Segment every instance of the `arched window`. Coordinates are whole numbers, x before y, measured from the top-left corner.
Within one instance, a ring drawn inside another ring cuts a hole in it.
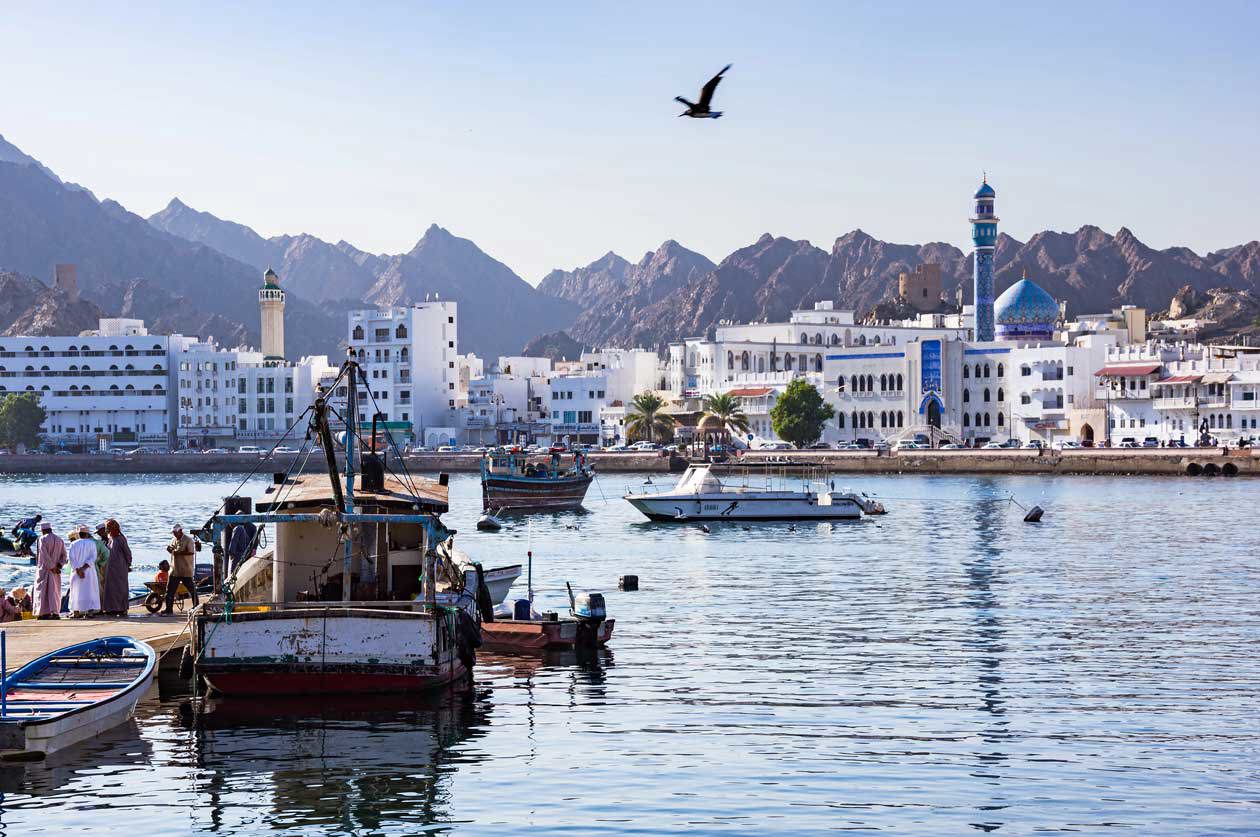
[[[984,424],[987,428],[991,424],[990,417],[990,413],[984,413]]]
[[[108,388],[112,391],[116,391],[120,389],[119,388],[117,384],[113,384]]]
[[[115,364],[111,364],[110,369],[112,371],[117,371],[119,367]]]
[[[806,354],[803,353],[799,355],[798,367],[802,372],[807,370],[808,362],[808,358]]]
[[[839,344],[839,336],[833,332],[830,337],[829,344],[833,346]]]
[[[887,428],[887,413],[881,410],[880,417],[880,428]]]
[[[874,392],[874,375],[867,375],[867,391]]]
[[[395,334],[397,339],[404,339],[408,336],[408,332],[405,324],[400,323],[396,329]]]
[[[126,344],[124,347],[124,351],[131,352],[129,351],[134,351],[134,347],[130,344]]]
[[[1001,363],[997,363],[997,377],[1004,377],[1004,365]]]
[[[850,385],[851,391],[855,393],[860,392],[860,382],[856,376],[851,376],[850,381]]]
[[[352,333],[352,339],[356,340],[360,340],[364,339],[364,330],[361,325],[356,325]]]
[[[155,351],[162,351],[162,346],[159,344],[154,344],[153,349]]]
[[[1232,429],[1232,414],[1228,414],[1225,416],[1226,424],[1226,429]]]
[[[859,336],[858,341],[858,346],[865,346],[867,342],[865,334]]]
[[[897,425],[900,429],[900,427],[904,427],[904,411],[897,411]]]
[[[1004,402],[1004,390],[1000,386],[997,390],[997,402]]]
[[[855,426],[864,429],[866,425],[865,424],[865,413],[856,413],[856,422]]]
[[[748,351],[744,351],[741,356],[741,370],[746,372],[749,371],[749,362],[750,360]]]
[[[855,429],[859,429],[859,415],[855,410],[851,416],[851,427]]]
[[[874,416],[873,411],[867,413],[867,418],[868,426],[874,428]]]
[[[904,390],[904,380],[902,374],[897,374],[897,390],[900,391]]]
[[[990,395],[990,389],[986,387],[983,392],[983,399],[986,403],[991,400]]]
[[[134,385],[130,384],[127,384],[124,389],[127,390],[133,390],[135,389]]]
[[[1004,415],[1001,413],[997,413],[997,427],[1004,427]]]
[[[728,369],[734,369],[734,356],[732,351],[728,351],[727,358],[727,365]]]
[[[837,414],[837,423],[838,429],[845,430],[845,415],[842,411]]]
[[[791,371],[793,367],[793,355],[789,353],[785,357],[785,371]]]
[[[989,377],[991,373],[990,366],[987,362],[984,365],[984,376]]]
[[[880,391],[883,392],[887,391],[887,378],[886,374],[881,374],[880,379]]]
[[[816,333],[814,336],[814,345],[818,345],[822,344],[823,340],[821,333]]]
[[[809,343],[809,339],[808,334],[802,333],[800,338],[800,342],[802,345],[806,345]]]
[[[73,392],[77,391],[78,387],[76,385],[72,384],[69,387],[69,391]]]
[[[134,370],[135,366],[130,363],[126,364],[124,368],[127,370]]]
[[[161,364],[154,364],[153,369],[159,371],[163,370]]]
[[[819,372],[823,372],[823,356],[820,354],[816,354],[814,358],[814,371]]]
[[[759,356],[757,364],[757,370],[760,374],[765,372],[765,356]]]
[[[974,423],[976,427],[980,427],[982,424],[982,417],[980,413],[976,413],[974,416]]]
[[[964,364],[962,368],[962,378],[966,379],[970,377],[969,367]]]
[[[839,393],[844,393],[845,389],[846,382],[844,376],[839,376],[837,380],[837,389]]]
[[[982,370],[981,364],[977,363],[974,368],[974,376],[980,379]]]
[[[968,414],[964,413],[962,417],[962,427],[970,427],[970,419]]]
[[[970,395],[969,390],[964,389],[962,399],[963,403],[970,403]]]

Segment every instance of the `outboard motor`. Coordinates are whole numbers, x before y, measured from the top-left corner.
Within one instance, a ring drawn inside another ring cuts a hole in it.
[[[600,629],[606,618],[606,604],[601,592],[584,592],[576,595],[573,601],[572,613],[577,621],[577,630],[575,646],[578,650],[594,650],[598,645]]]

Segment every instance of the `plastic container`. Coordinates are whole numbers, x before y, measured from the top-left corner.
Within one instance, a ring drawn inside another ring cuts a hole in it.
[[[527,599],[518,599],[514,601],[513,610],[513,620],[531,620],[531,602]]]

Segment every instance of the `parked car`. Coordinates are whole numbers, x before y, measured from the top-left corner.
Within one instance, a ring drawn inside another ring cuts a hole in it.
[[[1027,449],[1043,449],[1045,446],[1041,440],[1033,439],[1024,444],[1023,447]]]
[[[808,450],[831,450],[832,446],[828,443],[820,441],[808,446]]]
[[[893,449],[899,452],[906,450],[922,450],[927,448],[925,446],[916,441],[904,439],[897,441]]]
[[[274,449],[274,454],[296,454],[300,453],[299,449],[288,446],[280,446]]]
[[[631,450],[643,452],[648,452],[660,450],[661,446],[657,443],[646,441],[641,441],[629,446]]]
[[[1142,443],[1142,447],[1151,448],[1157,448],[1161,446],[1157,437],[1149,436],[1144,438]]]
[[[1055,443],[1055,447],[1061,450],[1069,450],[1082,449],[1082,445],[1077,441],[1069,439],[1063,439],[1065,440],[1060,440]]]
[[[264,452],[257,446],[251,445],[244,445],[237,448],[237,454],[246,454],[259,455]]]
[[[784,442],[765,442],[757,449],[762,450],[776,451],[793,450],[792,446],[788,443]]]
[[[452,445],[442,445],[437,448],[437,452],[442,453],[446,453],[457,452],[458,449]]]
[[[940,446],[940,449],[945,450],[959,450],[964,449],[964,446],[956,443],[947,443]]]
[[[1138,448],[1140,446],[1135,437],[1123,437],[1117,447],[1122,448]]]
[[[223,448],[210,448],[212,449],[207,449],[203,452],[208,455],[219,455],[228,453],[229,451]]]
[[[1191,447],[1187,443],[1181,440],[1170,440],[1167,446],[1171,448],[1186,448]]]
[[[988,450],[1000,450],[1007,449],[1008,446],[1003,442],[990,441],[982,445],[981,449]]]

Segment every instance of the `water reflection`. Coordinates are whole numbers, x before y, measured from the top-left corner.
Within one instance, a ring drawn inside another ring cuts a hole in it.
[[[205,700],[193,722],[194,761],[202,770],[201,796],[214,830],[242,820],[242,798],[247,798],[250,818],[298,829],[377,830],[385,821],[427,825],[452,819],[447,783],[458,762],[455,747],[485,734],[492,704],[488,691],[484,690],[424,697],[378,696],[365,707],[361,699],[261,704],[244,698]]]

